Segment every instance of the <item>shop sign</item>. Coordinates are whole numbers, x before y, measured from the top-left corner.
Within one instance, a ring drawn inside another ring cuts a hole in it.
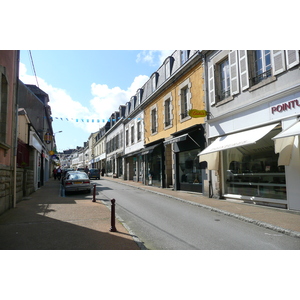
[[[269,107],[271,108],[271,112],[274,116],[275,113],[280,113],[288,111],[291,111],[296,109],[300,107],[300,100],[298,99],[293,99],[295,100],[288,101],[284,103],[276,105]]]
[[[52,136],[50,132],[46,132],[44,136],[44,140],[46,144],[50,144],[52,140]]]
[[[189,116],[193,118],[207,117],[205,116],[207,116],[207,112],[206,110],[202,110],[193,109],[189,110]]]

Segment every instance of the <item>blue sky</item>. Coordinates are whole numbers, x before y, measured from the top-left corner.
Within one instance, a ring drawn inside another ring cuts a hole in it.
[[[81,146],[87,141],[90,134],[96,131],[105,124],[102,120],[106,120],[121,104],[125,104],[130,98],[149,78],[153,72],[157,70],[167,56],[175,50],[32,50],[31,53],[37,78],[35,78],[29,50],[20,50],[20,79],[24,84],[36,84],[49,95],[53,121],[53,132],[64,131],[56,134],[57,151],[61,151]]]

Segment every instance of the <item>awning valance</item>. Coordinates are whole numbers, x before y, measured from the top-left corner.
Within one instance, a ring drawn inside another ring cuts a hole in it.
[[[280,133],[279,134],[272,138],[274,140],[282,138],[290,137],[291,136],[300,135],[300,121],[297,121],[297,122],[288,128],[284,130]]]
[[[185,141],[187,139],[188,133],[182,135],[181,136],[175,137],[171,139],[164,142],[164,145],[166,145],[177,142]]]
[[[221,151],[246,145],[253,144],[254,144],[263,137],[267,134],[279,124],[273,124],[271,125],[270,125],[249,130],[228,135],[222,136],[218,138],[210,145],[197,155],[201,156],[205,154],[213,153],[214,152]]]

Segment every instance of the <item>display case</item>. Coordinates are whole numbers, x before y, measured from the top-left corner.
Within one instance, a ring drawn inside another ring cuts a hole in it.
[[[239,194],[247,196],[251,196],[267,198],[282,199],[286,199],[286,188],[285,173],[273,173],[269,172],[261,173],[238,173],[236,174],[229,170],[227,172],[227,179],[226,184],[228,193],[235,194]]]

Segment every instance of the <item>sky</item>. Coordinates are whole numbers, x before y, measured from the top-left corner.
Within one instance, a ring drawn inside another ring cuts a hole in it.
[[[20,50],[20,65],[19,78],[25,84],[34,84],[49,95],[49,102],[53,120],[52,124],[58,152],[69,149],[73,149],[84,144],[92,133],[97,131],[104,126],[107,120],[114,111],[118,110],[119,105],[124,105],[149,78],[153,72],[157,70],[163,62],[175,50],[29,50]]]

